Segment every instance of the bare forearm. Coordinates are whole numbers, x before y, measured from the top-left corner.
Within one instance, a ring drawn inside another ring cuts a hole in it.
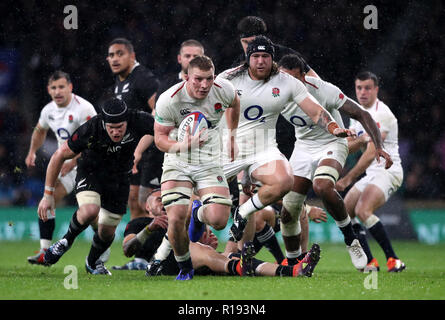
[[[356,179],[359,176],[366,171],[366,170],[373,161],[374,159],[374,153],[368,148],[362,155],[356,164],[346,175],[346,177],[352,180]]]
[[[375,145],[376,149],[381,149],[383,148],[383,144],[382,137],[380,131],[375,122],[371,116],[368,112],[363,112],[363,117],[359,120],[362,125]]]
[[[47,131],[43,129],[38,126],[37,125],[34,129],[31,139],[30,147],[29,149],[29,153],[36,153],[38,149],[42,146],[45,140],[47,133]]]
[[[54,187],[57,179],[62,167],[65,160],[61,155],[62,154],[55,152],[51,158],[47,168],[45,184],[45,186]]]
[[[370,138],[373,142],[377,149],[381,149],[383,144],[381,135],[380,131],[372,117],[368,112],[359,107],[357,103],[352,100],[348,98],[340,110],[344,114],[360,122]],[[351,143],[350,150],[358,149],[355,145]]]
[[[135,153],[140,153],[142,154],[152,143],[154,139],[153,136],[149,135],[144,135],[140,140],[135,150]]]

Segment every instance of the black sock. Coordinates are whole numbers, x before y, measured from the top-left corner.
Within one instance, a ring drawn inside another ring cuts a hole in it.
[[[73,215],[69,225],[68,232],[62,237],[66,239],[67,239],[69,247],[70,246],[71,246],[74,241],[79,234],[85,230],[88,226],[88,224],[84,225],[82,225],[78,222],[77,217],[77,209],[76,211]]]
[[[254,248],[256,253],[257,253],[261,250],[264,245],[264,244],[259,241],[256,235],[255,236],[252,242],[253,242]]]
[[[375,224],[375,225],[368,229],[369,231],[382,248],[388,260],[391,257],[398,259],[393,249],[390,241],[385,231],[383,224],[379,221]]]
[[[292,277],[293,275],[293,266],[283,266],[279,265],[275,272],[276,276],[277,276],[284,277],[282,276],[288,277]]]
[[[180,261],[177,261],[178,265],[181,270],[188,270],[193,269],[193,266],[191,258],[188,258],[187,260],[179,262]]]
[[[307,252],[304,252],[302,253],[296,258],[298,262],[300,261],[306,256]]]
[[[346,245],[350,246],[353,241],[353,240],[357,239],[357,234],[356,236],[352,227],[352,223],[350,221],[346,226],[342,227],[339,228],[343,234],[344,236],[344,241]]]
[[[287,257],[288,266],[292,266],[298,263],[299,262],[298,257],[292,258]]]
[[[228,263],[228,273],[231,275],[239,275],[237,271],[237,265],[239,264],[240,260],[236,259],[230,259]]]
[[[88,257],[88,263],[90,267],[95,268],[95,264],[96,262],[99,258],[111,245],[114,239],[114,234],[113,237],[110,241],[105,241],[101,239],[97,233],[96,233],[93,238],[92,244],[90,250]]]
[[[274,257],[278,263],[281,263],[284,259],[285,258],[282,251],[274,232],[273,228],[270,225],[266,224],[264,228],[259,233],[258,231],[255,235],[255,239],[256,237],[260,243],[264,244],[264,245],[271,253]]]
[[[368,259],[368,263],[370,263],[373,258],[368,242],[366,238],[366,232],[362,225],[360,223],[356,223],[352,225],[355,233],[358,237],[360,243]]]
[[[43,220],[39,219],[38,218],[40,234],[40,239],[52,240],[53,235],[55,228],[55,219],[50,219],[45,222]]]

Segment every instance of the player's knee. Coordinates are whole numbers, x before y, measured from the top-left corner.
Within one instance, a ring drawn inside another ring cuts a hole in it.
[[[288,213],[293,217],[295,217],[298,219],[306,197],[306,195],[298,193],[293,191],[289,191],[283,198],[283,206]]]
[[[314,192],[319,196],[327,195],[325,194],[334,188],[335,184],[339,178],[339,174],[337,170],[330,166],[320,166],[314,171],[313,186]]]
[[[221,230],[224,229],[227,224],[230,213],[230,207],[225,205],[222,205],[215,204],[211,205],[206,205],[204,206],[205,214],[208,224],[212,227],[217,230]]]
[[[359,204],[355,209],[355,215],[359,217],[359,219],[363,222],[365,222],[369,217],[374,216],[373,212],[369,209],[363,206],[359,206]]]
[[[95,204],[83,204],[83,205],[79,207],[78,212],[77,210],[78,219],[81,218],[82,220],[90,222],[95,221],[99,214],[100,208],[101,207]]]

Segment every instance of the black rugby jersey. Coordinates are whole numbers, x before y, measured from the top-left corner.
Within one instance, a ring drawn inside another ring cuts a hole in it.
[[[116,77],[114,88],[114,93],[115,97],[124,101],[130,109],[133,109],[150,112],[153,111],[149,108],[148,103],[149,98],[158,90],[159,82],[152,72],[141,65],[137,65],[130,73],[125,80],[121,81],[119,80],[119,76]]]
[[[68,140],[68,146],[74,153],[83,153],[78,161],[78,170],[82,172],[91,172],[100,175],[104,175],[111,178],[115,175],[130,174],[133,166],[134,154],[135,149],[142,136],[147,135],[154,135],[154,118],[146,112],[133,110],[129,110],[127,129],[121,142],[113,142],[106,131],[102,114],[97,115],[79,127]]]

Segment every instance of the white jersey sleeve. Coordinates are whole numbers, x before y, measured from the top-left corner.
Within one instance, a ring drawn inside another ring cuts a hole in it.
[[[337,138],[313,122],[311,118],[295,103],[290,103],[282,113],[285,119],[295,126],[295,131],[297,142],[311,148],[315,148],[320,145],[327,144],[336,140],[345,140],[342,138]],[[347,99],[347,98],[338,87],[330,83],[314,77],[306,77],[304,84],[311,96],[332,115],[333,119],[338,123],[340,127],[344,126],[339,110],[343,106]]]
[[[160,95],[160,96],[156,103],[155,114],[155,122],[161,125],[170,127],[173,126],[173,127],[177,126],[175,117],[170,110],[170,104],[172,100],[171,96],[178,90],[181,90],[185,83],[186,82],[182,82],[176,85],[175,85]]]

